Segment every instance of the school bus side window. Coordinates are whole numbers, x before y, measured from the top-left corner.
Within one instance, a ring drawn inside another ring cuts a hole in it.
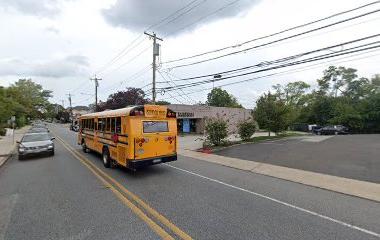
[[[116,133],[119,134],[121,133],[121,117],[117,117],[116,120]]]
[[[108,118],[106,120],[106,132],[110,132],[111,126],[111,121],[110,120],[112,119]]]
[[[102,118],[102,124],[101,129],[103,133],[105,130],[106,123],[106,119],[104,118]]]
[[[116,123],[115,118],[111,118],[111,132],[114,133],[115,133],[115,129],[116,125],[115,127]]]

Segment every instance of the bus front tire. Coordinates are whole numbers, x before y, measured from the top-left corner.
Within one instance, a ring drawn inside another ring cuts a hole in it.
[[[82,149],[84,153],[89,153],[89,150],[86,145],[85,141],[82,141]]]
[[[111,160],[110,158],[108,149],[104,149],[103,152],[102,156],[103,162],[104,167],[106,168],[110,168],[111,164]]]

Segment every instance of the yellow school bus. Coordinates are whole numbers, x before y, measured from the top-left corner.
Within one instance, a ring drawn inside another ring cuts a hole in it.
[[[136,106],[119,109],[87,114],[80,117],[80,127],[78,135],[78,144],[81,145],[84,152],[94,151],[101,154],[104,166],[107,168],[114,165],[120,165],[135,170],[141,167],[177,160],[177,127],[176,114],[165,106],[151,105],[144,105],[142,106]]]

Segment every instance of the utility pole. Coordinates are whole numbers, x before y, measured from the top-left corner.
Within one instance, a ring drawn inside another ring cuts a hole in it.
[[[161,45],[157,44],[157,40],[163,41],[164,40],[156,36],[156,33],[150,34],[146,32],[143,33],[148,36],[152,39],[153,39],[153,62],[152,67],[153,71],[152,86],[152,96],[153,104],[155,104],[156,100],[156,80],[155,82],[156,74],[156,57],[159,56],[159,50],[160,46]]]
[[[69,94],[65,94],[68,96],[69,104],[70,109],[69,107],[70,114],[71,120],[73,118],[72,109],[72,97],[71,99],[72,96],[70,92]]]
[[[94,81],[95,85],[95,107],[94,111],[97,112],[98,110],[98,102],[97,91],[99,84],[98,80],[99,81],[103,79],[99,78],[97,78],[95,74],[94,78],[90,78],[90,80]]]

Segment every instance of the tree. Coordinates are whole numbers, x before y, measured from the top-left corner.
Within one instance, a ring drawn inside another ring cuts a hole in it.
[[[106,102],[103,102],[99,103],[99,109],[102,111],[108,109],[117,109],[132,105],[140,105],[145,104],[149,102],[149,99],[145,98],[145,94],[143,90],[139,88],[133,88],[129,87],[126,91],[119,91],[113,94],[109,95],[109,96]]]
[[[276,91],[276,95],[282,100],[286,102],[285,103],[295,107],[302,106],[305,102],[305,93],[310,87],[310,85],[302,81],[296,81],[298,82],[293,82],[286,84],[288,85],[283,86],[279,84],[273,86],[274,90]]]
[[[250,139],[255,132],[256,128],[256,126],[255,122],[251,120],[247,120],[247,121],[242,122],[238,124],[238,132],[240,137],[243,141],[247,141],[250,140]]]
[[[238,108],[242,108],[242,105],[238,103],[236,98],[232,95],[227,92],[227,91],[220,88],[214,88],[207,96],[207,100],[206,104],[210,106],[221,107],[227,107]]]
[[[209,119],[205,127],[207,138],[208,141],[214,145],[219,146],[217,145],[221,145],[222,141],[228,136],[227,126],[227,122],[222,119]]]
[[[23,110],[25,117],[34,118],[39,118],[43,117],[44,113],[45,113],[48,106],[50,104],[48,100],[52,95],[50,90],[44,90],[40,84],[36,84],[30,79],[20,79],[15,83],[10,86],[7,90],[7,97],[13,101],[19,103],[24,108]]]
[[[277,133],[278,133],[284,130],[288,127],[289,123],[289,116],[290,110],[288,106],[274,94],[269,92],[259,98],[256,102],[256,106],[253,113],[255,119],[258,123],[260,128],[269,131],[269,135],[271,131]]]

